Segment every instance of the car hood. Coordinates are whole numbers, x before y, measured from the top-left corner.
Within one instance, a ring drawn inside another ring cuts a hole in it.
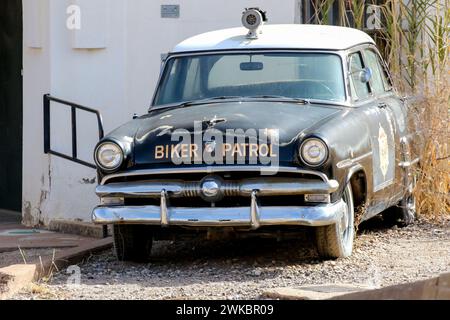
[[[194,144],[194,132],[203,134],[206,130],[212,128],[223,133],[225,139],[227,135],[234,135],[229,131],[239,129],[247,132],[249,137],[255,132],[259,134],[265,131],[278,132],[278,139],[269,142],[277,145],[279,151],[277,155],[280,163],[287,162],[291,163],[297,159],[298,141],[299,136],[303,133],[307,134],[308,130],[333,118],[343,111],[340,107],[318,104],[303,104],[267,101],[257,101],[249,102],[222,102],[167,109],[155,110],[144,116],[133,121],[121,128],[121,132],[127,131],[125,126],[131,126],[128,131],[135,130],[132,167],[143,167],[156,164],[173,163],[169,156],[159,157],[155,153],[157,146],[161,150],[167,146],[176,145],[180,140],[172,141],[173,133],[178,131],[192,136],[191,144]]]

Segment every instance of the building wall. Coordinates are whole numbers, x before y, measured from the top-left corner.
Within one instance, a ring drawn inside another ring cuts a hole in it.
[[[54,219],[89,221],[92,208],[99,202],[95,195],[96,171],[57,157],[43,154],[43,130],[42,97],[45,93],[97,109],[102,112],[106,133],[128,120],[135,114],[144,114],[148,108],[160,70],[161,54],[170,51],[177,43],[190,36],[200,33],[222,28],[239,26],[242,10],[246,7],[258,6],[268,11],[269,23],[293,23],[299,20],[298,1],[255,0],[251,1],[191,0],[165,1],[147,0],[23,0],[24,12],[24,75],[23,198],[23,211],[24,223],[28,225],[47,224]],[[70,110],[52,103],[52,149],[71,153]],[[95,118],[78,113],[78,146],[80,157],[91,162],[93,148],[97,141]],[[72,16],[66,10],[75,4],[81,8],[81,29],[71,30],[67,28],[67,19]],[[161,18],[161,4],[180,4],[180,18]]]

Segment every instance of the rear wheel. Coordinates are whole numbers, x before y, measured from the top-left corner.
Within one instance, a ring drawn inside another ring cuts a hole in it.
[[[405,227],[411,224],[415,221],[416,217],[416,199],[414,194],[414,190],[417,182],[417,178],[414,170],[412,181],[405,195],[396,206],[392,207],[388,209],[382,213],[383,219],[388,223],[392,225],[396,225],[400,227]]]
[[[153,241],[153,236],[152,227],[145,225],[123,225],[115,224],[113,230],[113,235],[115,252],[118,260],[120,261],[124,261],[145,262],[149,260]]]
[[[341,221],[333,225],[325,226],[316,228],[316,243],[318,252],[321,257],[328,259],[344,258],[350,256],[353,250],[354,230],[354,211],[352,191],[350,182],[344,190],[343,199],[347,207],[346,213],[342,216]]]
[[[408,192],[400,202],[395,206],[388,209],[382,214],[383,218],[388,224],[392,225],[396,225],[400,227],[405,227],[411,224],[415,221],[416,217],[416,201],[415,197],[413,193],[408,191]]]

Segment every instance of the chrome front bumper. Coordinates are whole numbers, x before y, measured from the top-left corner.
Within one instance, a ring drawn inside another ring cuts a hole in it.
[[[282,168],[282,172],[315,174],[319,179],[265,177],[257,179],[244,179],[237,181],[224,182],[221,187],[224,196],[234,196],[251,197],[250,207],[168,207],[168,198],[189,198],[198,197],[201,192],[200,182],[187,182],[180,180],[150,180],[146,181],[113,183],[106,184],[107,180],[112,178],[105,178],[95,191],[101,199],[112,198],[126,199],[133,198],[151,198],[160,200],[159,205],[133,206],[103,205],[94,209],[92,215],[93,222],[97,224],[112,224],[119,223],[156,225],[165,226],[220,227],[224,226],[257,228],[270,225],[289,225],[322,226],[335,224],[341,220],[347,209],[346,204],[341,200],[332,204],[323,204],[299,206],[260,206],[257,197],[292,196],[310,194],[330,194],[336,191],[339,186],[337,181],[328,179],[325,175],[319,173],[288,168]]]
[[[167,226],[173,225],[176,226],[220,227],[224,226],[249,227],[253,229],[257,229],[261,226],[276,225],[289,225],[322,226],[334,224],[340,221],[347,209],[345,203],[341,200],[333,204],[319,205],[315,206],[295,206],[259,207],[256,203],[255,197],[253,196],[252,204],[250,208],[246,207],[210,208],[183,208],[179,207],[167,208],[162,208],[158,206],[137,206],[123,207],[125,206],[98,207],[94,209],[92,217],[94,222],[98,224],[113,224],[117,223],[144,224]]]

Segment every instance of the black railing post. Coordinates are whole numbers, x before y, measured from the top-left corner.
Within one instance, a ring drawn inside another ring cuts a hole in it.
[[[99,132],[99,140],[103,139],[104,137],[103,121],[102,117],[100,113],[95,114],[97,115],[97,119]]]
[[[76,114],[76,110],[74,106],[71,106],[71,113],[72,131],[72,156],[75,160],[77,157],[77,127]]]
[[[44,132],[44,154],[48,154],[50,150],[50,103],[49,96],[44,94],[43,99],[43,112]]]

